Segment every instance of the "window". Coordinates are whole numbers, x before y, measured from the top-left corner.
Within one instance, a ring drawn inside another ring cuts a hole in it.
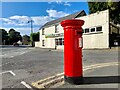
[[[59,39],[55,39],[56,46],[57,45],[64,45],[64,38],[57,38]]]
[[[45,40],[42,40],[42,46],[45,46]]]
[[[95,32],[95,28],[91,28],[91,32]]]
[[[55,44],[58,45],[60,45],[58,43],[58,39],[55,39]]]
[[[89,28],[86,28],[84,31],[84,33],[88,33],[89,32]]]
[[[62,38],[59,38],[59,45],[62,45]]]
[[[60,32],[58,30],[58,25],[55,25],[55,33],[56,33]]]
[[[96,27],[96,30],[97,32],[102,31],[102,26],[98,26],[100,27]]]
[[[42,35],[44,35],[44,31],[45,32],[43,27],[42,30]]]
[[[102,31],[102,26],[95,26],[97,27],[86,28],[84,29],[84,33],[86,33],[90,34],[91,32],[91,34],[96,33],[98,33]]]

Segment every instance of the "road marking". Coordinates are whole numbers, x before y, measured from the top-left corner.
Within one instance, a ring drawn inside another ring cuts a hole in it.
[[[33,88],[24,81],[21,81],[21,84],[25,86],[26,88],[31,89]]]
[[[49,85],[52,83],[54,83],[55,80],[58,80],[54,78],[57,77],[59,80],[60,78],[63,79],[64,78],[64,72],[62,73],[57,74],[55,76],[53,76],[31,83],[32,86],[37,88],[45,88],[46,86],[49,86],[48,88],[50,87]],[[94,64],[95,65],[85,66],[85,67],[83,67],[83,71],[86,71],[91,69],[95,69],[95,68],[107,67],[107,66],[114,66],[114,65],[119,65],[120,64],[120,62],[100,63],[100,64]],[[47,84],[46,84],[46,81],[47,81]],[[47,80],[49,80],[48,82]],[[59,83],[59,82],[58,83]],[[47,85],[48,84],[48,85]]]
[[[12,71],[4,71],[6,72],[1,72],[0,74],[10,73],[11,74],[14,76],[17,75]]]
[[[14,77],[16,74],[14,72],[10,71],[9,71]]]
[[[120,62],[113,62],[109,63],[106,63],[96,64],[88,66],[83,67],[83,71],[90,70],[88,69],[93,69],[103,67],[109,66],[118,65],[120,64]]]

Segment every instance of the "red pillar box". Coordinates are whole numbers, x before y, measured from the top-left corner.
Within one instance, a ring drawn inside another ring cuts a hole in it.
[[[71,19],[69,20],[65,20],[61,22],[61,26],[64,27],[64,73],[65,81],[70,83],[73,84],[79,84],[83,83],[83,76],[82,72],[83,74],[82,65],[82,50],[83,44],[82,39],[83,41],[82,36],[82,27],[81,27],[84,23],[84,21],[83,20],[75,19]]]

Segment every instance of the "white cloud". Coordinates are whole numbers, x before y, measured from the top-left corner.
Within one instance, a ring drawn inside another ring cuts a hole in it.
[[[10,24],[8,25],[12,24],[15,24],[13,21],[7,18],[0,18],[0,22],[1,20],[3,25],[4,23],[5,25]]]
[[[56,12],[58,11],[54,10],[50,9],[51,10],[46,10],[46,11],[49,15],[49,17],[58,18],[69,15],[69,14],[66,13],[62,11]]]
[[[53,1],[48,1],[48,4],[52,4],[52,2],[56,2],[58,4],[62,4],[66,6],[71,6],[70,2],[69,4],[68,1],[60,0],[55,0]]]
[[[56,0],[57,5],[58,4],[62,4],[62,0]]]
[[[27,25],[28,22],[31,18],[27,16],[12,16],[8,18],[12,20],[15,22],[16,22],[16,26],[23,26]]]
[[[15,26],[29,26],[29,25],[28,21],[32,19],[33,21],[33,25],[41,27],[39,26],[41,26],[45,24],[45,23],[55,19],[58,18],[68,15],[70,15],[62,11],[58,11],[50,9],[51,10],[47,10],[45,11],[49,14],[46,16],[35,16],[31,17],[25,16],[19,16],[17,15],[6,18],[0,18],[0,22],[1,20],[3,25],[12,26],[10,25]]]
[[[67,6],[71,6],[71,4],[67,2],[65,2],[64,5]]]
[[[31,17],[34,22],[34,25],[39,25],[40,26],[44,24],[49,21],[53,20],[51,17],[47,16],[39,16],[37,17]]]
[[[51,17],[47,16],[37,16],[33,17],[23,16],[10,16],[12,17],[4,18],[0,18],[0,19],[2,22],[2,24],[7,25],[11,25],[20,26],[24,26],[28,25],[28,21],[32,19],[33,20],[33,24],[36,25],[40,25],[38,26],[42,25],[51,20],[53,20]]]
[[[7,22],[8,22],[12,21],[6,18],[0,18],[0,20]]]

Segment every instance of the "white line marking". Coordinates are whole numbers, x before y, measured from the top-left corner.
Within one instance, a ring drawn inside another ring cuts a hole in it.
[[[30,89],[32,89],[32,87],[25,82],[23,81],[21,81],[21,85],[22,84],[26,87]]]
[[[14,77],[16,74],[14,72],[10,71],[9,71]]]
[[[4,71],[6,72],[1,72],[0,74],[10,73],[11,74],[14,76],[16,75],[14,72],[10,71]]]
[[[10,71],[4,71],[6,72],[1,72],[0,74],[8,73]]]

